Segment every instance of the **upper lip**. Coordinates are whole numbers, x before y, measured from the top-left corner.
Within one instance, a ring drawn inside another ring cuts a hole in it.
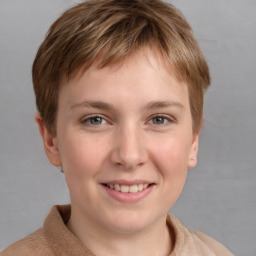
[[[137,179],[139,180],[112,180],[101,182],[101,184],[111,184],[116,185],[114,184],[125,185],[130,186],[140,184],[153,184],[155,183],[147,180],[143,180]]]

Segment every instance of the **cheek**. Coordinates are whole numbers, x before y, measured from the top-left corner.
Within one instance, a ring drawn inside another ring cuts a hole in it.
[[[98,139],[91,139],[84,136],[80,136],[76,138],[73,137],[71,138],[66,137],[65,142],[61,148],[61,157],[64,171],[70,175],[75,176],[90,176],[98,172],[107,152]]]
[[[186,179],[187,175],[188,153],[189,155],[188,144],[185,140],[175,138],[171,138],[165,140],[155,153],[155,159],[158,159],[154,162],[158,165],[157,167],[160,173],[159,174],[162,181],[163,187],[163,192],[165,196],[162,197],[163,203],[168,209],[172,207],[180,195],[184,186]]]
[[[70,139],[66,137],[65,141],[61,148],[61,155],[66,182],[69,188],[72,199],[77,201],[84,200],[91,200],[91,197],[88,195],[95,193],[95,184],[99,180],[97,179],[98,175],[103,168],[103,163],[106,153],[96,140],[91,140],[80,135],[79,140],[73,137]]]
[[[190,145],[188,142],[189,140],[181,136],[180,137],[176,136],[171,137],[170,135],[170,137],[162,138],[158,143],[159,146],[155,148],[153,153],[152,154],[154,157],[156,162],[164,168],[160,168],[169,174],[177,172],[179,173],[183,171],[183,170],[187,170],[187,167],[190,149]]]

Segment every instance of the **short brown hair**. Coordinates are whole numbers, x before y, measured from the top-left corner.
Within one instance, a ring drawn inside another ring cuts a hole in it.
[[[171,65],[179,79],[187,83],[193,124],[193,133],[200,128],[203,112],[203,100],[204,92],[210,84],[210,76],[207,63],[194,37],[190,26],[180,12],[173,6],[158,0],[90,0],[77,5],[63,13],[52,25],[38,51],[33,64],[32,74],[37,107],[47,128],[54,134],[56,133],[56,118],[59,92],[63,79],[69,79],[82,68],[89,68],[99,55],[101,60],[100,67],[122,60],[143,47],[147,46],[155,48],[163,54]]]

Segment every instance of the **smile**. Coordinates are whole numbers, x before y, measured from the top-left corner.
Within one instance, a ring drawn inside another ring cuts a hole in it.
[[[136,193],[142,191],[150,186],[150,184],[135,184],[130,186],[126,185],[116,184],[103,184],[106,186],[111,189],[124,193]]]

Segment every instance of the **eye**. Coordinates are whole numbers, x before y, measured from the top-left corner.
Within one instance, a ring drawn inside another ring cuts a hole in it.
[[[171,118],[170,118],[163,116],[156,116],[152,118],[151,119],[149,123],[156,125],[161,125],[166,124],[170,122],[172,122]]]
[[[91,118],[88,120],[90,124],[94,125],[98,125],[102,124],[103,120],[103,118],[99,117],[95,117]]]
[[[88,125],[95,126],[99,126],[103,124],[105,124],[108,122],[105,119],[99,116],[89,116],[91,117],[87,117],[83,119],[82,118],[82,123]]]
[[[166,118],[159,116],[157,117],[152,118],[152,123],[155,124],[160,125],[158,124],[163,124],[167,121]]]

